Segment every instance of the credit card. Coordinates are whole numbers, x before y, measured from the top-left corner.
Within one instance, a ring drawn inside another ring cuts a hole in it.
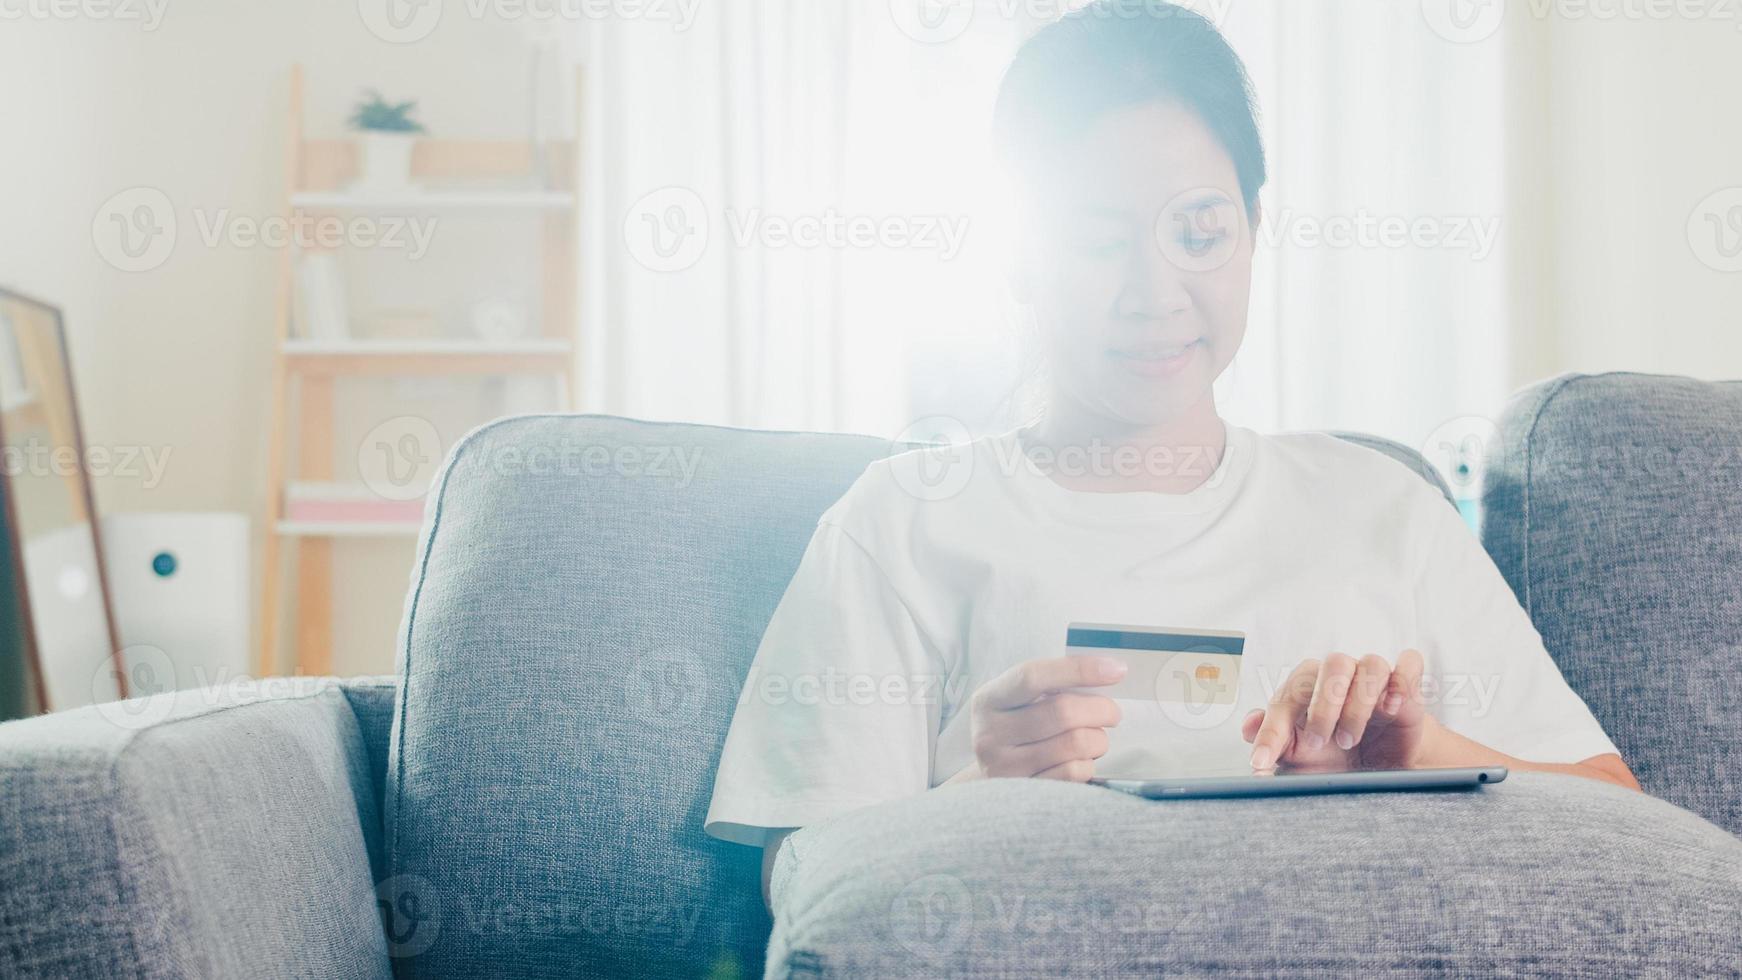
[[[1245,638],[1242,632],[1148,626],[1071,623],[1067,631],[1067,656],[1104,656],[1125,662],[1129,672],[1115,685],[1083,689],[1115,698],[1195,705],[1232,704],[1236,699]]]

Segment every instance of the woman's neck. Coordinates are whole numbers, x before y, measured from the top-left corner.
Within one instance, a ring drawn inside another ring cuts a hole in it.
[[[1226,429],[1208,394],[1185,412],[1164,421],[1140,424],[1112,420],[1059,402],[1022,435],[1032,455],[1042,457],[1043,469],[1056,482],[1069,489],[1093,492],[1145,491],[1176,494],[1188,493],[1208,481],[1226,452]]]

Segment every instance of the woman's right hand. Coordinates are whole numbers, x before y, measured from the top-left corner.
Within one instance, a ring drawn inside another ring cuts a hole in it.
[[[1123,677],[1127,668],[1122,661],[1100,657],[1065,657],[1027,661],[1015,666],[983,685],[971,698],[971,730],[975,764],[968,770],[980,777],[1036,777],[1082,782],[1094,776],[1095,762],[1110,746],[1106,729],[1118,724],[1122,715],[1116,701],[1106,696],[1076,692],[1070,689],[1111,685]]]

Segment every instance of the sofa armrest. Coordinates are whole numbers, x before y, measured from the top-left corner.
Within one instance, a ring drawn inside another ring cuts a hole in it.
[[[349,699],[333,682],[288,680],[160,695],[0,725],[0,976],[216,977],[241,976],[391,977],[388,948],[376,907],[369,853],[378,850],[379,816],[365,747]]]

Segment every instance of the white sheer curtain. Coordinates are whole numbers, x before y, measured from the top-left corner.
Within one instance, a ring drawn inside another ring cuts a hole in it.
[[[688,31],[641,19],[588,25],[586,126],[588,407],[607,411],[768,427],[835,428],[893,434],[916,417],[944,412],[982,428],[1007,423],[1017,343],[1004,303],[997,201],[987,143],[992,98],[1005,63],[1047,5],[985,0],[964,9],[945,0],[918,0],[944,19],[916,22],[905,0],[751,0],[700,6]],[[1227,415],[1260,429],[1342,427],[1387,434],[1419,446],[1443,420],[1496,406],[1505,374],[1504,246],[1502,217],[1502,58],[1496,43],[1454,44],[1433,33],[1419,3],[1390,0],[1201,0],[1193,5],[1218,19],[1249,64],[1260,92],[1272,169],[1250,338],[1221,392]],[[878,232],[878,244],[790,247],[767,231],[831,217],[903,224],[907,238]],[[707,223],[705,250],[646,261],[651,229],[662,229],[666,249]],[[969,221],[965,245],[919,244],[929,224]],[[964,20],[927,33],[954,13]]]
[[[1390,0],[1274,0],[1228,5],[1223,27],[1248,64],[1258,90],[1271,166],[1249,338],[1223,390],[1226,412],[1266,428],[1351,428],[1382,434],[1438,454],[1441,428],[1463,416],[1494,412],[1504,395],[1507,356],[1503,51],[1497,39],[1459,44],[1435,33],[1421,3]]]

